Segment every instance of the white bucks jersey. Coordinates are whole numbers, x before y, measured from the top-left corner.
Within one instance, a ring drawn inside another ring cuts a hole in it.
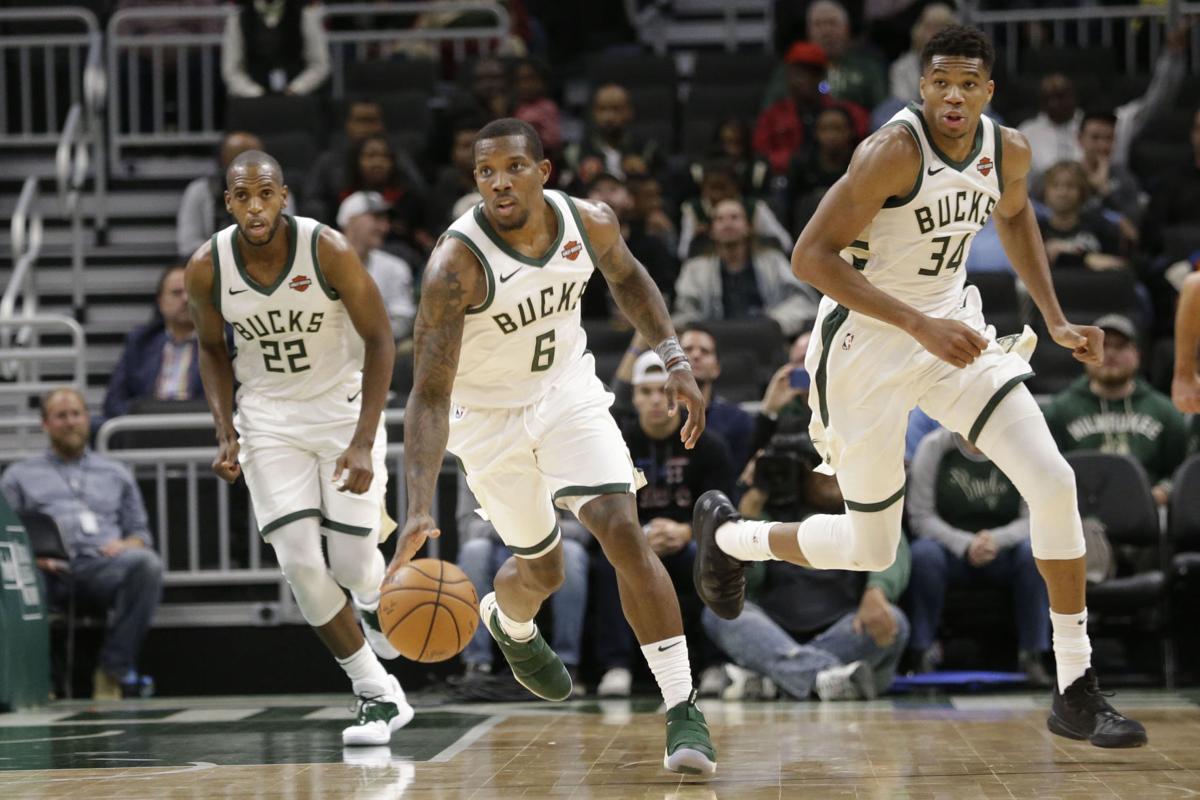
[[[973,238],[986,223],[1000,197],[1003,184],[1001,127],[987,116],[980,119],[971,151],[962,162],[949,158],[934,143],[920,108],[910,104],[886,124],[902,126],[914,137],[921,153],[920,171],[912,189],[905,197],[892,197],[842,255],[863,272],[872,285],[927,314],[941,317],[960,304],[966,277],[965,264]]]
[[[581,324],[580,299],[594,270],[594,256],[573,201],[561,191],[544,191],[544,198],[555,214],[558,234],[548,250],[538,259],[515,252],[490,225],[480,204],[454,222],[445,235],[459,240],[471,250],[482,266],[488,290],[484,302],[467,310],[459,363],[453,391],[454,404],[471,407],[519,407],[535,403],[550,385],[586,351],[586,337]]]
[[[317,259],[317,238],[324,225],[311,218],[285,216],[278,235],[288,232],[289,247],[286,262],[273,285],[262,286],[248,274],[236,244],[238,234],[236,224],[216,233],[211,241],[214,266],[213,300],[220,314],[234,328],[234,373],[243,390],[271,398],[298,400],[316,397],[342,385],[357,385],[361,380],[361,359],[353,358],[349,343],[357,334],[337,293],[326,283]]]

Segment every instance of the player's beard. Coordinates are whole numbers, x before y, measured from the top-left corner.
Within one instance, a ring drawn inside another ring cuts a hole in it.
[[[276,216],[274,223],[271,227],[268,236],[264,242],[255,242],[248,236],[246,231],[240,223],[238,223],[238,230],[242,240],[251,246],[256,247],[269,245],[274,239],[283,220],[283,214],[281,213]]]

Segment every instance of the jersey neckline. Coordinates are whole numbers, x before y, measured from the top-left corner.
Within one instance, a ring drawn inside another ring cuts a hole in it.
[[[235,225],[230,241],[235,266],[246,285],[263,295],[270,296],[281,284],[286,277],[292,270],[297,249],[298,227],[292,215],[284,214],[284,221],[289,229],[289,241],[288,252],[285,263],[274,282],[269,286],[265,286],[254,279],[245,267],[238,243],[240,232]]]
[[[565,236],[565,223],[563,215],[557,204],[547,197],[545,192],[542,199],[553,209],[556,218],[558,229],[557,237],[540,258],[533,258],[520,253],[511,247],[493,228],[483,211],[483,202],[474,207],[474,218],[477,224],[492,243],[496,246],[507,256],[523,264],[536,267],[544,267],[557,252]]]
[[[972,149],[963,160],[959,161],[951,158],[940,149],[936,143],[923,113],[922,107],[910,102],[908,108],[918,118],[926,139],[933,152],[942,162],[960,172],[970,166],[982,151],[984,138],[984,118],[982,114],[976,126],[976,132]]]

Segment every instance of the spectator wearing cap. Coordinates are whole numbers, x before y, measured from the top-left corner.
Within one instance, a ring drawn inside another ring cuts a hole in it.
[[[1185,421],[1168,398],[1138,376],[1140,361],[1137,329],[1130,319],[1117,313],[1100,317],[1094,324],[1105,332],[1104,359],[1100,365],[1087,365],[1086,374],[1054,398],[1044,413],[1061,451],[1092,450],[1130,455],[1144,467],[1152,485],[1154,498],[1159,505],[1165,505],[1170,497],[1172,477],[1186,455]]]
[[[388,213],[391,205],[378,193],[371,191],[358,191],[348,196],[340,205],[337,216],[338,226],[378,286],[387,310],[394,338],[399,341],[408,338],[412,330],[416,309],[413,294],[413,273],[409,264],[402,259],[383,250],[382,247],[389,228]]]
[[[679,437],[683,414],[668,414],[666,391],[667,372],[659,355],[649,350],[638,357],[632,368],[633,401],[637,417],[625,420],[621,429],[634,464],[646,480],[636,493],[638,516],[653,551],[660,557],[678,593],[691,653],[704,653],[707,649],[698,626],[701,604],[692,584],[692,570],[695,554],[691,525],[693,504],[703,492],[716,488],[729,494],[733,487],[733,470],[728,449],[720,438],[705,430],[691,450],[684,447]],[[615,572],[598,550],[592,560],[592,580],[589,595],[598,628],[605,634],[596,638],[596,657],[605,672],[597,689],[600,695],[629,695],[635,640],[622,613]]]
[[[788,51],[784,59],[787,69],[788,96],[765,109],[758,118],[753,139],[754,148],[767,159],[776,174],[785,174],[792,157],[803,148],[815,147],[812,132],[819,111],[832,106],[843,106],[854,121],[854,134],[859,140],[867,134],[869,115],[866,109],[856,103],[836,99],[822,92],[822,84],[827,75],[828,61],[824,50],[818,45],[811,42],[796,42]]]

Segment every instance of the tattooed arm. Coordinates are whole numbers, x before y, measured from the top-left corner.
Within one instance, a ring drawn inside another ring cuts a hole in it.
[[[620,226],[615,214],[605,203],[573,199],[595,253],[596,265],[608,283],[614,300],[642,337],[653,347],[676,336],[664,299],[644,266],[633,256],[620,233]],[[677,412],[677,400],[681,400],[688,409],[688,419],[681,428],[680,437],[688,449],[694,447],[705,426],[705,404],[690,369],[671,369],[666,386],[669,413],[673,415]]]
[[[414,332],[414,384],[405,411],[405,467],[408,498],[407,521],[398,541],[389,573],[411,559],[423,545],[427,537],[441,534],[432,517],[431,503],[447,444],[450,399],[461,348],[466,309],[481,303],[486,299],[486,284],[481,265],[465,245],[447,236],[436,246],[425,268]]]

